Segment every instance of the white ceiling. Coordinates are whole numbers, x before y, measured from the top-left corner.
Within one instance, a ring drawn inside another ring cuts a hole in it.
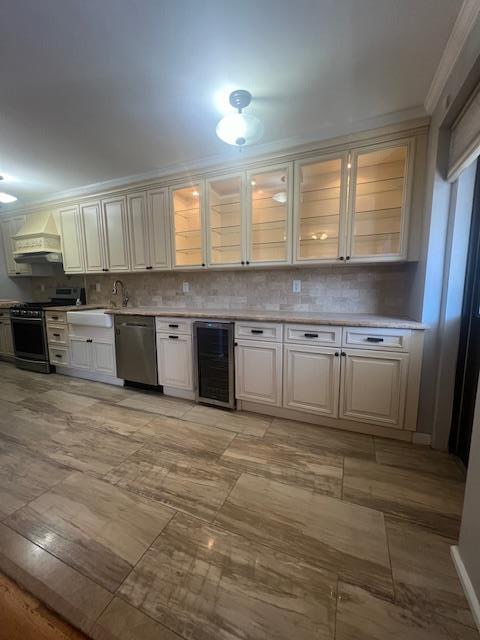
[[[317,140],[376,125],[380,116],[398,119],[418,112],[395,113],[422,106],[462,0],[41,0],[3,0],[0,24],[0,173],[11,177],[0,188],[18,196],[21,203],[92,183],[195,164],[221,157],[238,157],[238,152],[215,138],[215,125],[221,116],[215,101],[216,92],[241,87],[253,92],[254,101],[249,109],[264,121],[265,136],[252,153],[264,150],[266,144],[285,140],[285,146],[301,141]]]

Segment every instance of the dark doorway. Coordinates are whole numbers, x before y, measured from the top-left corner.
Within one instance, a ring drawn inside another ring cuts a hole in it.
[[[449,448],[451,452],[459,456],[466,466],[468,465],[477,387],[480,369],[480,161],[477,166],[467,266],[460,335],[459,351],[458,355],[452,419],[452,426],[449,443]]]

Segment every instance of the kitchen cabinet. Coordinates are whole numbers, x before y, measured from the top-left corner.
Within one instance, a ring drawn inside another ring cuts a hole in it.
[[[402,428],[405,405],[409,355],[376,351],[366,351],[345,348],[342,352],[342,378],[340,402],[340,418],[357,421],[374,423],[396,428]]]
[[[285,344],[284,349],[284,407],[329,416],[335,419],[338,415],[338,395],[340,376],[340,358],[339,349],[305,345]]]
[[[164,270],[170,268],[169,243],[169,232],[167,206],[167,190],[159,189],[155,190],[135,193],[128,196],[128,220],[131,267],[133,271],[154,270]]]
[[[115,376],[116,372],[114,343],[109,340],[102,340],[102,338],[70,335],[69,339],[70,349],[70,359],[69,364],[73,368],[111,376]]]
[[[25,223],[26,219],[26,215],[22,215],[6,220],[2,220],[1,223],[6,268],[8,276],[27,276],[32,275],[32,265],[25,263],[17,263],[14,259],[14,253],[15,247],[13,238]]]
[[[85,249],[85,271],[94,273],[111,271],[118,272],[130,270],[127,215],[125,197],[115,197],[99,201],[90,201],[80,206]]]
[[[12,333],[10,320],[8,316],[9,310],[0,310],[0,357],[7,358],[12,358],[14,354],[13,338]]]
[[[250,265],[268,265],[287,264],[291,262],[292,193],[291,176],[292,165],[289,163],[284,165],[278,165],[247,172],[246,198],[247,214],[246,222],[247,246],[246,263]]]
[[[62,244],[63,266],[65,273],[69,274],[74,273],[83,273],[85,270],[85,261],[82,232],[81,228],[80,213],[78,206],[74,205],[60,209],[58,215]]]
[[[204,211],[204,184],[202,180],[196,183],[187,183],[170,189],[171,222],[172,252],[173,266],[177,268],[202,268],[206,266]]]
[[[245,217],[244,213],[245,201],[245,194],[244,189],[245,173],[224,176],[206,181],[206,200],[207,258],[208,267],[223,266],[237,266],[244,265],[246,261],[245,236]]]
[[[163,386],[191,391],[193,390],[193,354],[192,339],[191,335],[176,333],[157,333],[157,346],[158,372],[159,384]]]
[[[236,387],[236,398],[242,400],[279,407],[282,403],[282,344],[257,340],[239,340],[236,342],[235,355]]]

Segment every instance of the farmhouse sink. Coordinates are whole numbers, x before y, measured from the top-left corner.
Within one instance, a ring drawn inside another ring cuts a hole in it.
[[[96,309],[92,310],[67,312],[67,322],[70,324],[85,326],[99,327],[106,328],[111,328],[113,324],[113,319],[112,315],[105,313],[106,309]]]

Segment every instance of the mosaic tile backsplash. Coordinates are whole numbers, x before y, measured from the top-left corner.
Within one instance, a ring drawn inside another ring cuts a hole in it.
[[[86,286],[88,303],[109,306],[121,304],[120,296],[112,296],[111,289],[116,276],[124,282],[130,299],[129,306],[158,306],[207,309],[241,309],[337,312],[354,313],[371,313],[402,316],[406,315],[406,304],[414,275],[415,264],[398,264],[320,268],[293,268],[243,271],[160,272],[154,273],[93,275],[50,278],[32,278],[34,300],[45,300],[53,287],[60,286]],[[292,279],[301,280],[301,293],[292,293]],[[183,282],[189,282],[189,293],[182,293]],[[100,292],[96,291],[97,282],[100,286]]]

